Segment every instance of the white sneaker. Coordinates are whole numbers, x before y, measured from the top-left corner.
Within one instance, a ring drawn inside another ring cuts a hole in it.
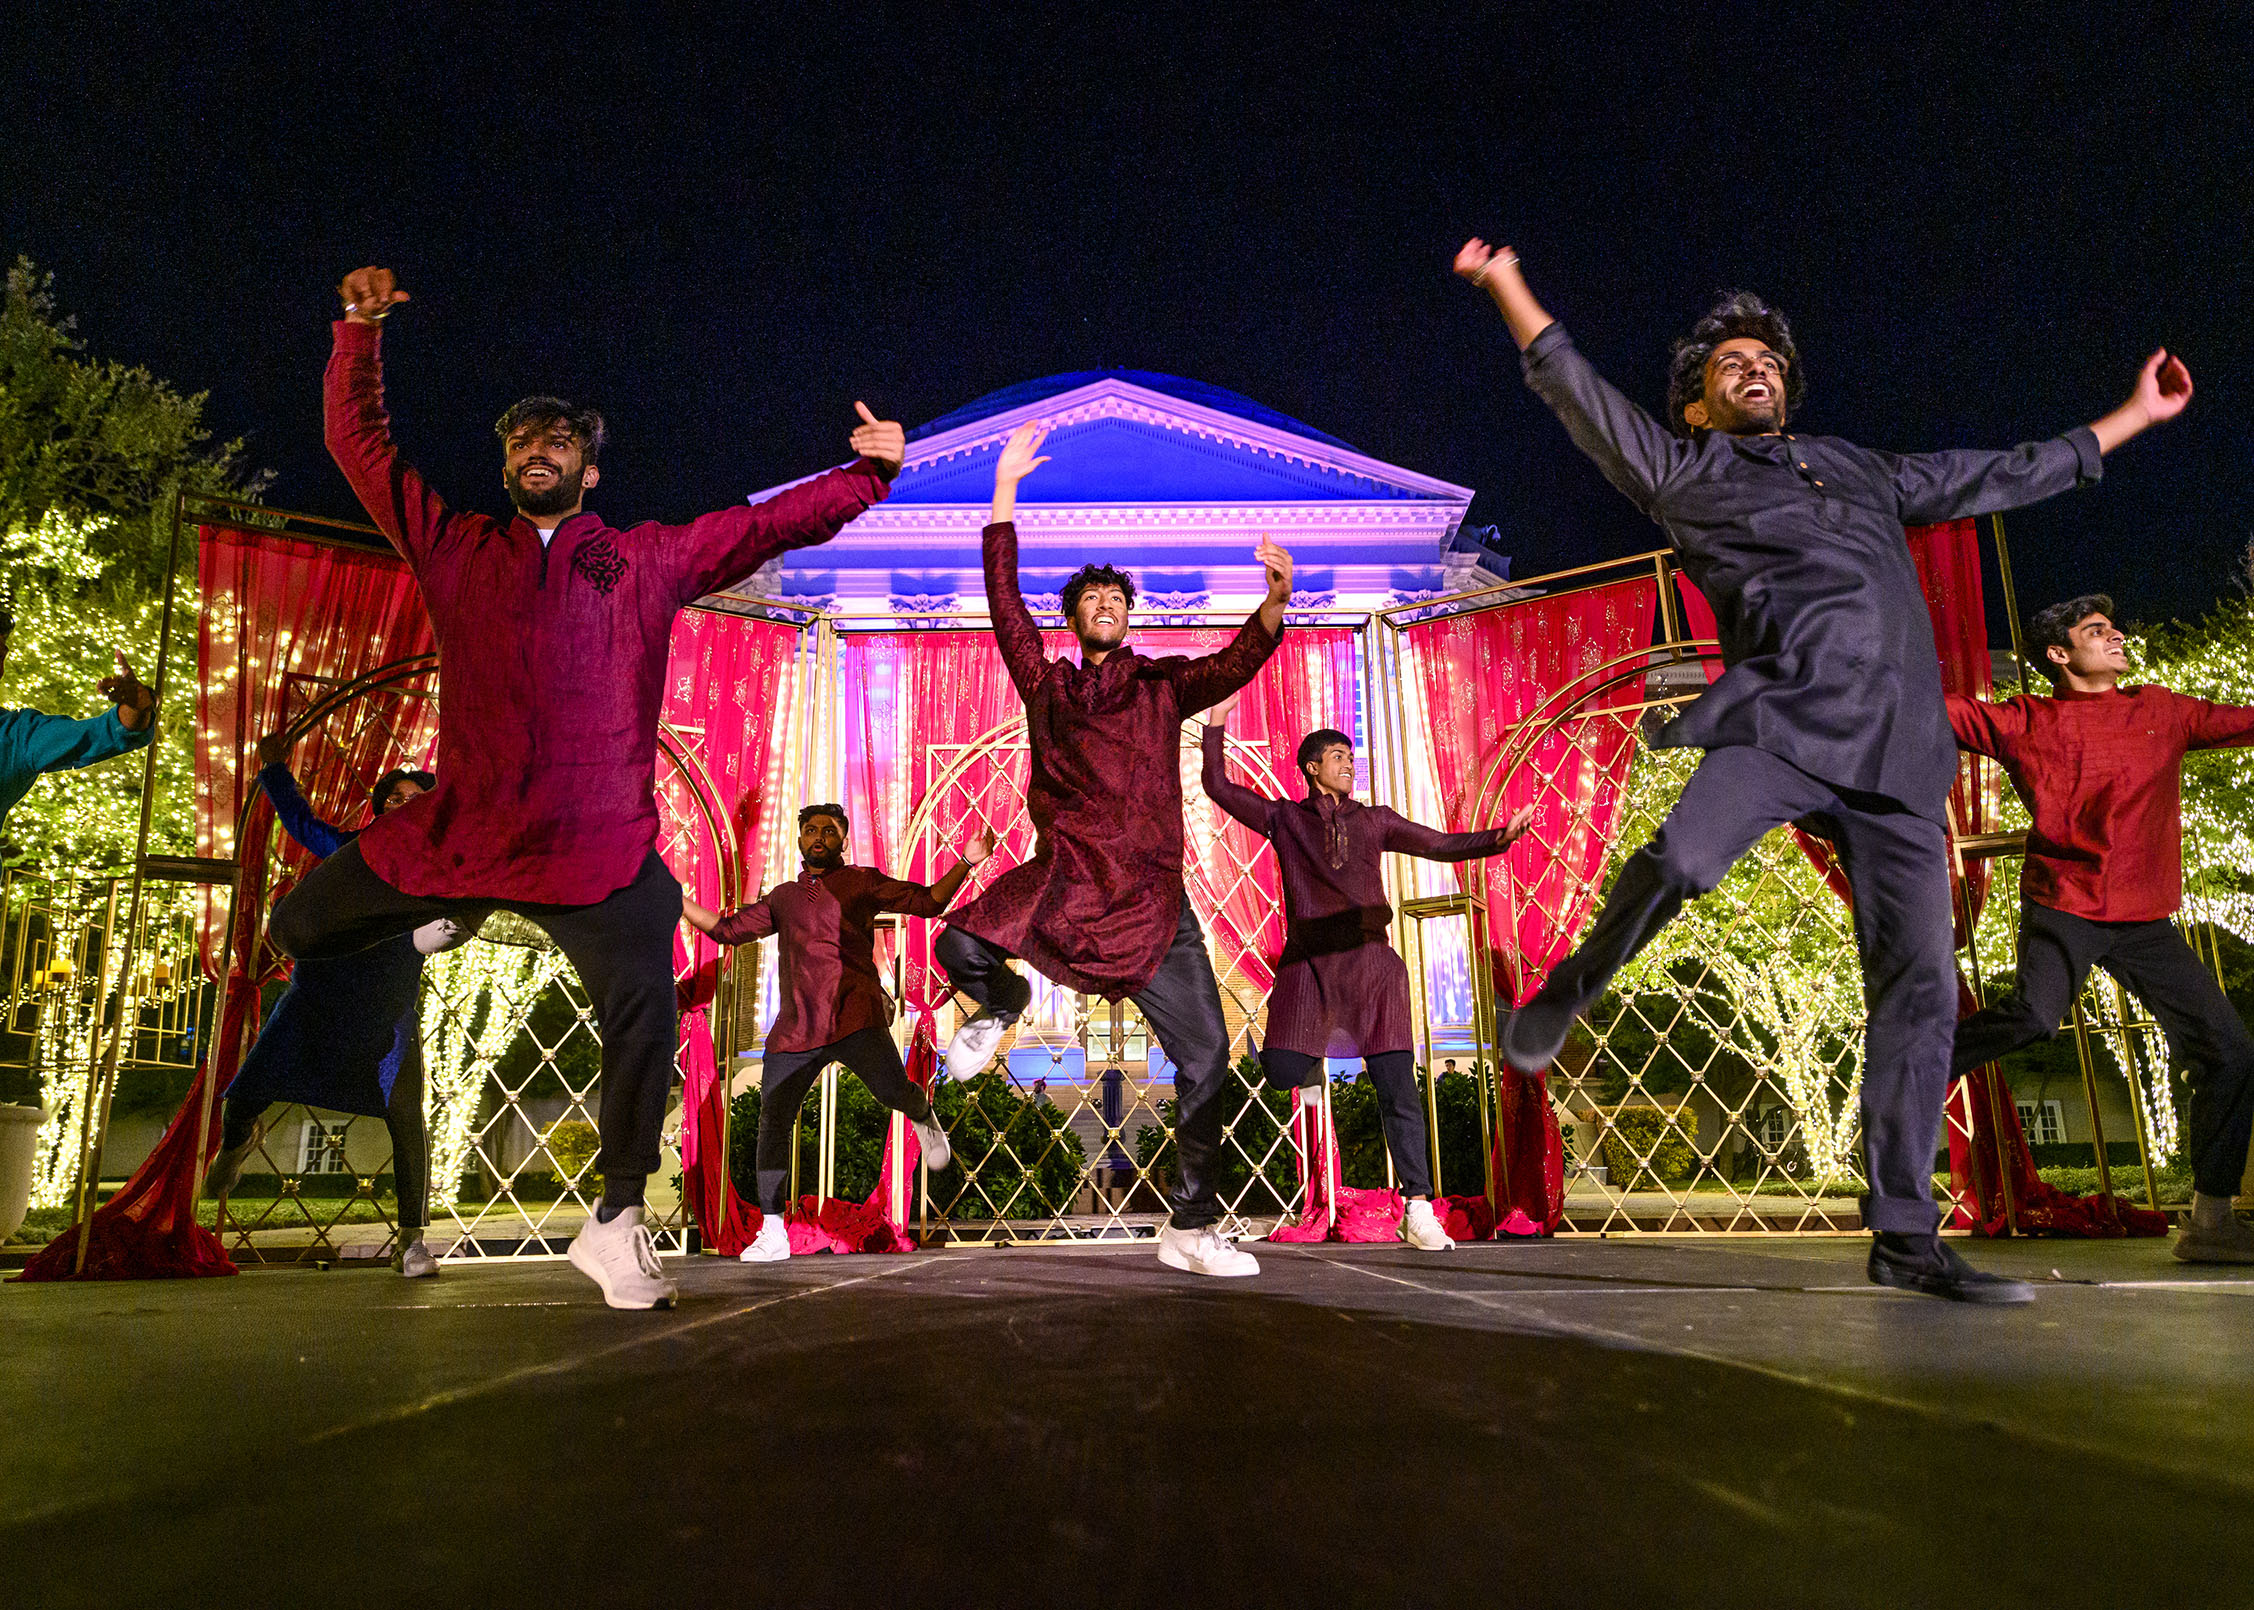
[[[411,1279],[435,1277],[440,1273],[440,1264],[418,1233],[415,1239],[405,1244],[394,1256],[392,1263],[394,1268],[402,1277]]]
[[[988,1015],[974,1018],[960,1025],[952,1037],[946,1053],[947,1073],[956,1082],[967,1082],[981,1072],[993,1061],[1010,1022],[999,1017]]]
[[[787,1224],[780,1213],[764,1214],[754,1239],[739,1255],[739,1262],[754,1264],[784,1261],[791,1256]]]
[[[1422,1198],[1413,1198],[1408,1201],[1399,1229],[1400,1239],[1411,1246],[1428,1251],[1451,1250],[1455,1245],[1442,1226],[1429,1200]]]
[[[1260,1266],[1253,1256],[1237,1248],[1233,1242],[1210,1227],[1179,1229],[1170,1225],[1161,1232],[1159,1256],[1161,1262],[1173,1268],[1197,1274],[1226,1278],[1258,1275]]]
[[[944,1170],[950,1165],[952,1159],[950,1139],[934,1114],[922,1120],[910,1119],[909,1123],[919,1141],[924,1165],[933,1172]]]
[[[649,1231],[643,1223],[643,1211],[639,1206],[625,1209],[607,1223],[592,1215],[569,1247],[569,1261],[598,1285],[607,1304],[613,1308],[642,1310],[672,1307],[679,1291],[675,1282],[665,1277]]]

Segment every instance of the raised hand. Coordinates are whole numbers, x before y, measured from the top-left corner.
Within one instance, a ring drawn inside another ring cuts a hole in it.
[[[856,401],[855,408],[863,423],[853,430],[850,440],[855,455],[874,464],[888,482],[898,474],[904,462],[905,450],[905,432],[899,422],[879,420],[864,402]]]
[[[2157,423],[2172,419],[2182,412],[2193,394],[2193,384],[2187,368],[2180,359],[2163,348],[2150,356],[2142,368],[2133,395],[2134,402],[2143,409],[2150,422]]]
[[[373,324],[386,317],[395,305],[411,299],[408,293],[398,287],[393,271],[385,268],[370,266],[351,271],[340,284],[339,291],[346,318],[352,322]]]
[[[1293,563],[1291,555],[1263,532],[1255,551],[1256,557],[1265,568],[1269,603],[1280,606],[1288,603],[1292,591]]]
[[[994,851],[997,840],[994,831],[990,828],[980,834],[975,835],[966,841],[959,853],[960,860],[968,867],[976,867],[989,859]]]
[[[286,762],[294,742],[285,729],[278,729],[261,737],[255,745],[255,756],[260,769]]]
[[[1014,485],[1041,465],[1049,461],[1048,456],[1037,456],[1050,428],[1046,421],[1034,421],[1019,426],[1007,441],[997,464],[996,477],[998,485],[1005,481]]]
[[[155,698],[152,691],[138,680],[120,651],[115,656],[115,670],[113,674],[100,680],[97,685],[98,692],[115,703],[118,721],[129,730],[139,730],[147,723],[154,708]]]
[[[1212,726],[1225,726],[1228,717],[1241,700],[1245,690],[1240,687],[1209,708],[1203,718],[1206,724]]]

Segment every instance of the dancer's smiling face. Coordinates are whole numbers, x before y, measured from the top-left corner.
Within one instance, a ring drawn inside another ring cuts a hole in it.
[[[516,427],[504,441],[504,485],[514,505],[528,518],[541,519],[568,515],[578,511],[586,491],[599,483],[599,468],[585,460],[585,445],[567,421],[553,418],[528,420]]]
[[[1757,337],[1736,337],[1718,344],[1706,362],[1703,399],[1686,407],[1684,416],[1693,426],[1734,434],[1760,434],[1784,429],[1787,361]]]
[[[1129,608],[1124,590],[1110,583],[1093,583],[1084,588],[1075,602],[1072,626],[1083,651],[1109,652],[1121,646],[1129,630]]]
[[[2117,679],[2129,670],[2124,634],[2105,614],[2093,612],[2074,625],[2068,633],[2068,646],[2062,649],[2054,644],[2045,650],[2047,658],[2065,673],[2082,680],[2103,682]]]
[[[818,813],[809,817],[801,824],[800,841],[802,859],[806,865],[817,870],[833,869],[843,864],[843,852],[846,839],[845,825],[829,814]]]

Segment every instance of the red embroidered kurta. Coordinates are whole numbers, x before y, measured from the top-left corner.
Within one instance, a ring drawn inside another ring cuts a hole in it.
[[[778,1011],[765,1042],[768,1050],[793,1052],[814,1050],[892,1020],[892,1005],[873,960],[875,918],[889,912],[924,918],[939,917],[943,908],[930,886],[892,879],[869,867],[843,866],[824,874],[805,867],[796,880],[768,891],[763,899],[723,916],[711,934],[721,944],[736,945],[779,933],[780,973]]]
[[[950,916],[950,925],[1002,947],[1066,987],[1116,1000],[1138,992],[1154,975],[1176,933],[1184,894],[1180,730],[1183,720],[1249,683],[1278,645],[1255,612],[1226,647],[1209,657],[1149,659],[1123,647],[1096,666],[1045,658],[1038,628],[1021,600],[1015,527],[1005,523],[985,528],[984,561],[990,612],[1005,665],[1026,706],[1030,759],[1028,807],[1036,834],[1034,854]]]
[[[1203,739],[1203,787],[1216,806],[1271,841],[1278,860],[1288,932],[1270,991],[1264,1046],[1312,1056],[1371,1056],[1414,1048],[1408,970],[1386,938],[1393,913],[1383,883],[1380,855],[1390,851],[1448,863],[1498,854],[1509,848],[1502,828],[1449,834],[1410,821],[1392,810],[1326,796],[1295,802],[1276,801],[1227,779],[1222,728],[1208,724]]]
[[[2060,688],[2051,698],[2022,695],[1995,704],[1952,695],[1946,703],[1960,746],[2000,761],[2031,816],[2021,886],[2026,899],[2092,921],[2152,921],[2173,915],[2182,898],[2180,764],[2187,750],[2254,745],[2254,707],[2218,705],[2151,685],[2091,694]]]
[[[651,522],[620,532],[586,510],[560,524],[545,547],[532,523],[451,510],[394,451],[383,406],[378,327],[339,320],[325,382],[327,445],[372,519],[412,567],[440,644],[442,690],[434,790],[372,822],[358,840],[370,869],[409,894],[574,905],[596,902],[633,880],[655,842],[654,766],[671,622],[684,604],[750,573],[784,549],[821,543],[888,492],[880,472],[865,460],[814,478],[759,504],[733,507],[676,527]]]

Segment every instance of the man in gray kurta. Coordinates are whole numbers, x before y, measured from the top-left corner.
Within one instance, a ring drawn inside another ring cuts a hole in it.
[[[2180,360],[2154,353],[2128,402],[2090,426],[2006,452],[1885,453],[1787,428],[1804,384],[1786,320],[1749,293],[1725,298],[1674,351],[1665,426],[1603,380],[1527,290],[1515,253],[1469,242],[1454,268],[1495,297],[1521,350],[1525,378],[1609,481],[1656,521],[1715,610],[1726,672],[1656,741],[1707,752],[1665,824],[1627,863],[1583,942],[1505,1028],[1503,1053],[1515,1068],[1536,1072],[1554,1062],[1574,1021],[1687,899],[1710,890],[1763,834],[1788,821],[1832,842],[1850,886],[1868,1010],[1862,1111],[1874,1282],[1966,1301],[2025,1302],[2031,1287],[1975,1272],[1940,1242],[1930,1180],[1950,1066],[1957,992],[1946,847],[1946,800],[1956,763],[1930,621],[1902,528],[2021,506],[2099,479],[2101,455],[2185,406],[2192,384]]]

